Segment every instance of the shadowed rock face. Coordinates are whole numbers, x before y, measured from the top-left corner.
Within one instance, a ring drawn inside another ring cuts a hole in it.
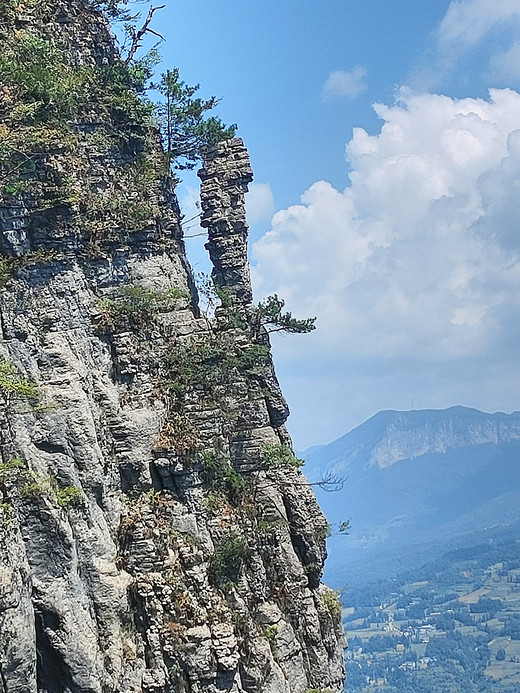
[[[22,183],[4,192],[0,205],[0,245],[2,256],[0,371],[0,692],[5,693],[206,692],[304,693],[307,687],[341,691],[343,676],[342,637],[332,592],[320,583],[325,554],[326,524],[303,474],[292,465],[267,463],[266,451],[291,448],[284,425],[288,412],[274,374],[267,335],[257,328],[250,290],[243,191],[253,174],[241,140],[222,142],[204,163],[202,200],[216,285],[229,290],[230,302],[211,320],[201,315],[183,243],[178,210],[155,134],[95,100],[47,139],[41,137],[48,124],[19,126],[30,138],[26,155],[33,163],[21,175]],[[0,42],[9,42],[13,32],[30,32],[59,47],[74,65],[101,67],[115,64],[117,56],[104,18],[79,0],[23,4],[10,18]],[[1,160],[0,172],[9,175],[8,161]],[[0,117],[10,117],[0,103]]]

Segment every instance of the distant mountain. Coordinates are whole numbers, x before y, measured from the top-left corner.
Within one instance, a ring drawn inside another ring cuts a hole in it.
[[[344,489],[335,493],[327,493],[318,488],[319,501],[332,524],[351,518],[351,536],[332,537],[329,541],[327,580],[340,588],[345,582],[358,583],[370,577],[390,577],[401,569],[411,568],[444,552],[490,539],[505,531],[509,533],[517,524],[520,531],[520,412],[488,414],[464,407],[453,407],[445,410],[383,411],[333,443],[307,451],[305,469],[311,483],[333,473],[345,479]]]

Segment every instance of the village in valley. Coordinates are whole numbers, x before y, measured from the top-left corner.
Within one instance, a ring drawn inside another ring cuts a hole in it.
[[[502,546],[482,546],[450,553],[441,559],[401,578],[382,581],[362,587],[345,590],[343,594],[343,620],[349,639],[347,655],[347,688],[350,693],[386,692],[392,693],[516,693],[520,688],[520,546],[516,541]]]

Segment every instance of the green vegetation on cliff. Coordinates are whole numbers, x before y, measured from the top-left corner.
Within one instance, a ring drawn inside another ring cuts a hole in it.
[[[186,85],[180,78],[178,69],[167,70],[157,81],[153,81],[153,72],[159,58],[155,50],[138,59],[124,59],[111,47],[103,57],[97,54],[78,56],[52,27],[57,20],[53,3],[28,0],[8,0],[0,10],[5,30],[0,32],[0,189],[6,205],[27,210],[30,225],[51,224],[55,227],[75,228],[84,234],[93,247],[155,224],[162,216],[160,202],[166,188],[177,181],[171,170],[190,168],[201,159],[205,151],[221,139],[232,137],[236,126],[226,127],[217,117],[207,115],[219,102],[215,97],[205,100],[196,97],[197,86]],[[117,166],[101,188],[96,184],[96,173],[83,155],[86,150],[92,163],[103,156],[112,158]],[[125,3],[95,3],[112,16],[127,19],[126,29],[135,36],[137,17],[126,17]],[[106,27],[99,15],[96,20],[106,32]],[[21,21],[24,15],[32,17],[34,22]]]

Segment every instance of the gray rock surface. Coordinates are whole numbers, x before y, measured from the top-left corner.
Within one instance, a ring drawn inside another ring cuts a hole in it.
[[[304,693],[308,687],[340,692],[343,682],[343,638],[333,594],[320,585],[325,549],[326,522],[302,473],[286,461],[291,442],[283,425],[289,412],[276,380],[265,334],[255,327],[246,251],[247,237],[243,192],[252,175],[244,143],[236,139],[222,143],[209,155],[201,175],[204,223],[208,228],[216,284],[229,290],[230,302],[211,320],[200,315],[182,239],[178,208],[168,180],[153,175],[142,190],[149,214],[138,221],[128,216],[134,193],[127,178],[141,155],[126,145],[97,151],[95,140],[83,140],[79,123],[77,137],[62,154],[43,148],[35,169],[25,175],[37,191],[42,167],[67,166],[73,185],[90,193],[84,210],[72,199],[52,213],[34,215],[34,193],[6,194],[0,203],[0,246],[5,276],[0,295],[0,692],[5,693],[144,693],[191,692]],[[12,30],[28,28],[68,48],[78,65],[111,65],[117,57],[104,19],[80,0],[58,0],[17,18]],[[104,190],[127,196],[122,217],[110,211],[95,217],[89,204],[102,205]],[[266,450],[285,453],[281,464],[267,463]],[[156,144],[147,144],[146,157],[161,156]]]
[[[201,207],[203,212],[200,223],[203,228],[208,228],[209,241],[206,245],[213,264],[213,277],[215,284],[228,290],[233,298],[247,304],[251,304],[252,296],[249,267],[247,256],[247,239],[248,229],[245,213],[245,195],[248,184],[254,178],[247,151],[239,137],[220,143],[206,155],[203,168],[199,170],[198,175],[202,182],[201,193]]]

